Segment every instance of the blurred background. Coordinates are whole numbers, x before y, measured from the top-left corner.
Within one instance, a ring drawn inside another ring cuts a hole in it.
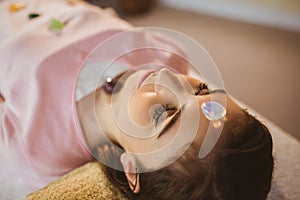
[[[300,0],[184,0],[90,0],[90,2],[105,7],[114,7],[120,16],[136,26],[152,26],[170,28],[181,32],[193,38],[201,44],[209,53],[217,65],[222,75],[225,87],[230,94],[242,101],[272,121],[290,134],[300,139],[300,46]]]

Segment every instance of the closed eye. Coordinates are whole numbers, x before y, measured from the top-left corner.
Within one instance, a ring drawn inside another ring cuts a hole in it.
[[[167,117],[169,117],[173,115],[175,112],[176,114],[176,107],[174,106],[170,106],[166,104],[162,105],[161,105],[157,107],[154,111],[152,115],[152,119],[155,125],[156,128],[157,126],[162,119],[163,116],[167,115]]]
[[[158,134],[157,138],[161,137],[163,135],[170,129],[171,129],[178,120],[178,119],[182,114],[183,110],[184,111],[185,106],[184,104],[181,108],[176,111],[176,112],[168,122],[163,128],[161,132]]]
[[[209,94],[209,90],[207,85],[208,84],[204,83],[201,82],[196,88],[197,92],[196,90],[195,95],[205,95]]]

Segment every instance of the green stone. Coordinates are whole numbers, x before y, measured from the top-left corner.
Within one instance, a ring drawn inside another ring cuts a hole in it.
[[[64,23],[60,22],[58,19],[52,18],[51,17],[49,28],[51,30],[62,30],[64,27]]]
[[[30,13],[28,16],[29,19],[32,19],[40,16],[40,14],[34,13]]]

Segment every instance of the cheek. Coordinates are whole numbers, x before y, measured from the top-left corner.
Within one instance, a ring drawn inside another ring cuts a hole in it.
[[[156,93],[150,92],[146,93],[142,93],[134,92],[129,99],[129,104],[128,109],[129,115],[132,121],[138,125],[141,126],[145,126],[147,125],[151,122],[150,111],[151,106],[157,104],[156,97],[157,99],[157,97]]]
[[[178,99],[175,95],[165,88],[163,88],[158,92],[151,91],[149,88],[146,87],[133,92],[129,99],[128,109],[129,115],[131,118],[137,125],[144,126],[148,125],[151,121],[152,117],[150,113],[153,113],[154,109],[156,109],[158,105],[165,105],[178,107],[179,103]]]

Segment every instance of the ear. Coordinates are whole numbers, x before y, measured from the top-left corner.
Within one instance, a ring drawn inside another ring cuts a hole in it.
[[[120,160],[124,170],[125,175],[127,179],[129,186],[133,193],[139,193],[140,189],[139,174],[137,168],[138,170],[138,166],[136,160],[136,158],[131,154],[126,152],[121,155]]]

